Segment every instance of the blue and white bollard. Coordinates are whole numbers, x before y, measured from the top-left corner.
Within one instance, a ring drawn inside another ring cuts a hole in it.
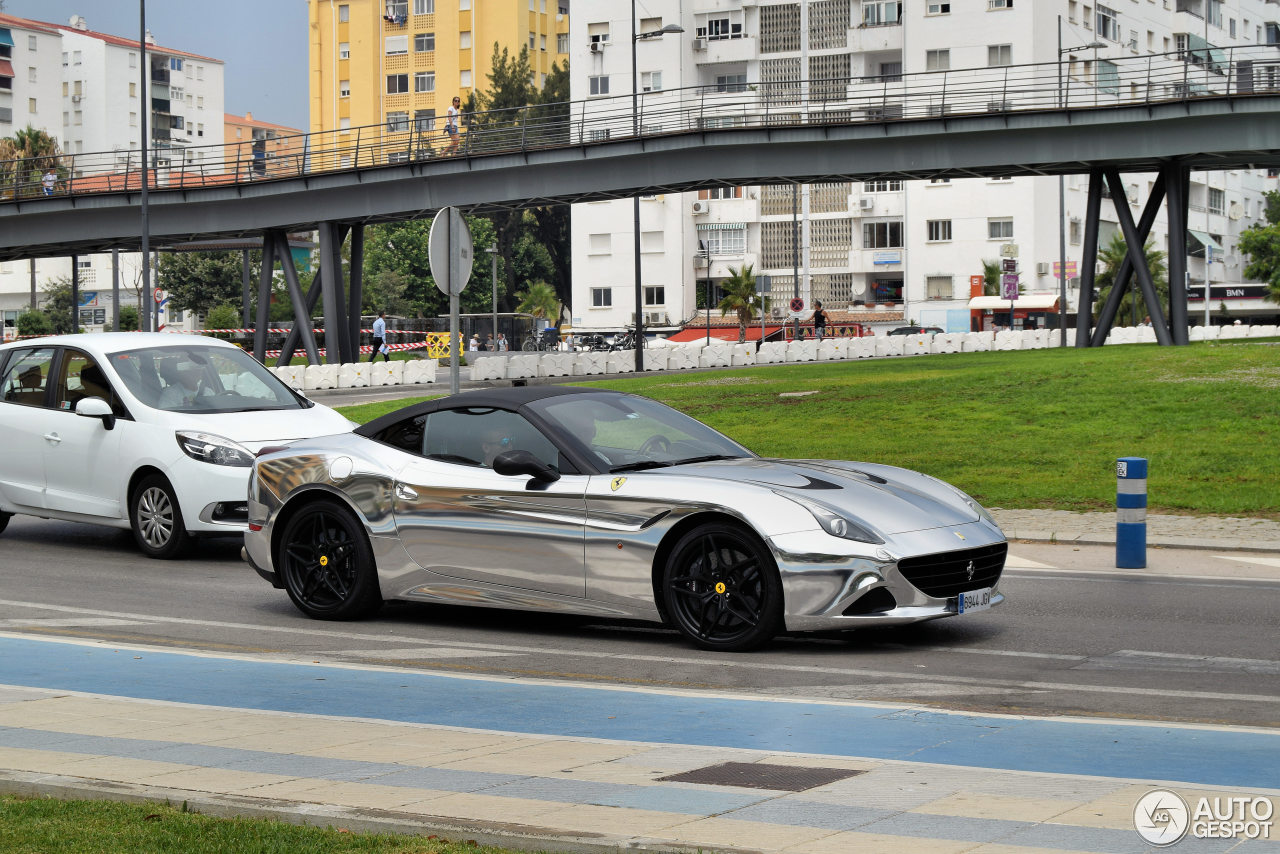
[[[1146,522],[1148,461],[1144,458],[1126,457],[1117,459],[1117,498],[1116,568],[1146,568]]]

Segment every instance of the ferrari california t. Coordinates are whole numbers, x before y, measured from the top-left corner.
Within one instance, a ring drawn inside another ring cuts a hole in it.
[[[904,624],[984,610],[1004,601],[998,587],[1008,543],[991,516],[965,493],[929,475],[881,464],[810,459],[765,459],[689,416],[643,396],[578,387],[539,386],[471,391],[406,407],[346,433],[261,451],[251,474],[245,556],[255,570],[313,618],[342,620],[370,616],[388,599],[568,613],[667,622],[698,647],[728,652],[759,647],[781,631],[838,630],[873,625]]]

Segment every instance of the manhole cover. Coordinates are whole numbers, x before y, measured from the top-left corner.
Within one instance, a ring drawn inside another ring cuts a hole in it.
[[[796,792],[808,790],[865,773],[863,770],[809,767],[753,763],[728,762],[663,777],[657,780],[699,784],[730,786]]]

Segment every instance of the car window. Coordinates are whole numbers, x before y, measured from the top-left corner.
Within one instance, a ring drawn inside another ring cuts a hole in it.
[[[54,354],[53,348],[34,348],[26,350],[17,351],[11,356],[3,379],[0,383],[0,399],[6,402],[37,406],[43,406]]]
[[[480,467],[491,467],[493,459],[506,450],[526,450],[557,471],[572,470],[572,466],[562,460],[558,448],[527,420],[514,412],[489,408],[468,408],[464,409],[440,410],[406,419],[383,430],[376,439],[411,453],[443,462]]]
[[[92,358],[80,351],[65,350],[55,387],[54,407],[62,410],[73,411],[80,400],[90,397],[96,397],[108,402],[117,417],[123,417],[128,414],[104,373]]]
[[[192,343],[179,346],[152,347],[112,353],[110,363],[131,393],[148,406],[165,411],[211,413],[303,408],[305,404],[261,364],[238,348],[218,347]]]

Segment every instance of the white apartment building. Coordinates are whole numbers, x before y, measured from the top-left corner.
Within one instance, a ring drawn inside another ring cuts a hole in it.
[[[1065,179],[1066,222],[1060,227],[1057,177],[976,178],[904,182],[893,179],[806,186],[737,187],[649,197],[640,203],[643,304],[646,325],[667,331],[695,318],[696,279],[722,280],[746,263],[771,279],[774,315],[782,318],[795,288],[811,308],[813,300],[894,326],[910,321],[954,331],[1011,321],[1007,313],[970,314],[971,279],[1008,244],[1016,244],[1024,304],[1054,308],[1060,232],[1066,234],[1068,270],[1081,259],[1088,180],[1083,174]],[[904,73],[1056,62],[1060,43],[1071,87],[1104,87],[1113,58],[1225,48],[1234,45],[1280,44],[1280,0],[1109,0],[1110,5],[1072,0],[971,0],[904,2],[898,0],[640,0],[635,32],[648,33],[675,23],[685,31],[635,42],[640,92],[698,86],[705,93],[750,92],[753,85],[808,81],[893,80]],[[1265,173],[1239,170],[1191,174],[1188,277],[1201,294],[1206,272],[1204,243],[1211,245],[1212,306],[1240,314],[1278,312],[1260,299],[1233,299],[1220,286],[1240,283],[1246,261],[1235,248],[1240,231],[1262,218],[1262,193],[1277,186]],[[629,200],[578,204],[573,210],[573,326],[585,330],[612,330],[634,321],[633,203]],[[603,0],[575,6],[571,13],[571,87],[574,100],[631,94],[631,2]],[[1156,176],[1125,174],[1130,212],[1138,219]],[[1104,197],[1098,246],[1120,230],[1113,203]],[[1014,326],[1056,324],[1056,317],[1018,311]],[[1168,246],[1163,211],[1151,234],[1158,249]],[[1075,314],[1076,278],[1068,278],[1068,313]],[[1203,321],[1203,300],[1189,304],[1193,322]]]
[[[0,85],[0,135],[7,136],[30,125],[56,138],[74,177],[76,155],[112,153],[120,173],[140,168],[142,116],[146,109],[148,143],[158,177],[163,180],[165,167],[178,162],[220,161],[220,154],[200,147],[222,144],[224,107],[223,63],[219,60],[149,43],[145,55],[140,57],[137,40],[93,31],[84,17],[75,16],[66,24],[33,21],[0,14],[0,52],[5,41],[12,41],[11,124],[4,124],[4,89]],[[78,256],[83,327],[93,330],[110,324],[112,316],[112,257],[107,254]],[[0,309],[6,337],[13,334],[15,316],[31,304],[32,268],[31,262],[4,262],[0,264]],[[141,277],[138,253],[127,253],[120,256],[121,303],[136,305]],[[70,257],[35,260],[34,275],[38,301],[47,281],[72,275]],[[190,318],[161,315],[161,323],[191,328]],[[141,63],[147,70],[147,84],[143,92]]]

